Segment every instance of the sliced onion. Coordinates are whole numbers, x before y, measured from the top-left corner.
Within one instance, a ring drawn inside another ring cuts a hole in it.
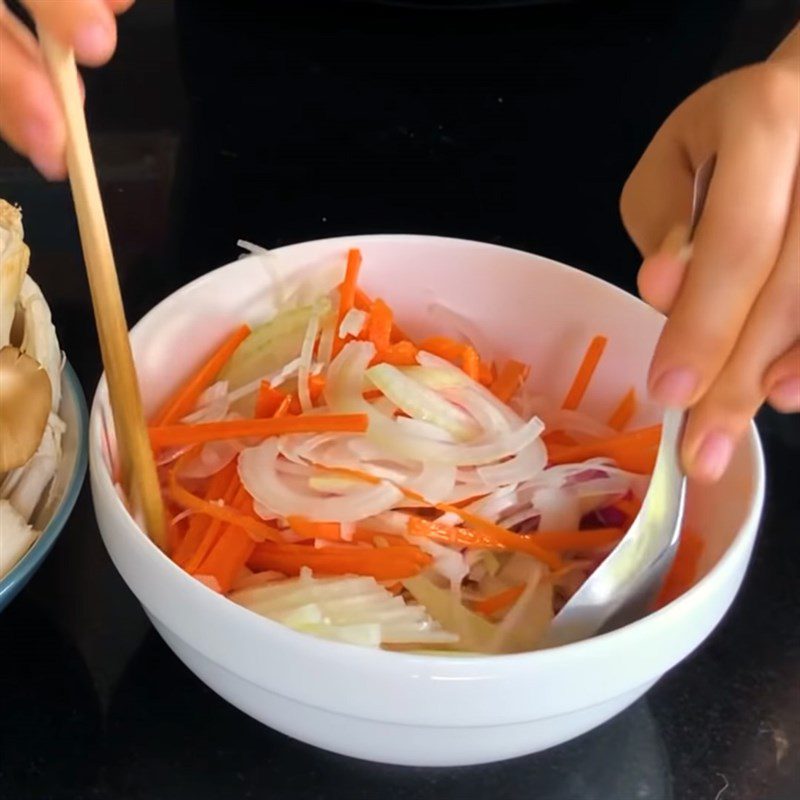
[[[569,489],[554,489],[544,488],[537,490],[534,494],[534,505],[540,516],[539,531],[562,530],[578,530],[582,514],[578,496]]]
[[[377,413],[362,397],[361,388],[364,374],[375,353],[374,345],[368,342],[352,342],[345,346],[330,367],[326,387],[326,397],[331,410],[337,413],[362,413],[367,415],[369,422],[367,437],[381,446],[391,455],[419,460],[450,464],[456,466],[466,466],[489,463],[514,455],[537,438],[543,429],[542,423],[537,419],[533,419],[517,430],[498,434],[487,432],[477,441],[463,445],[444,443],[409,435],[397,427],[396,423]]]
[[[545,469],[547,461],[547,451],[541,439],[537,439],[508,460],[497,464],[476,467],[477,475],[488,485],[493,486],[514,485],[532,479]]]
[[[367,379],[399,408],[413,419],[429,423],[446,431],[458,441],[469,441],[479,433],[479,429],[472,417],[431,389],[409,377],[395,366],[383,363],[370,368],[366,371]]]
[[[248,493],[261,505],[282,516],[302,515],[317,521],[356,522],[366,517],[375,515],[390,508],[402,498],[402,493],[395,487],[389,484],[370,485],[344,496],[323,497],[311,490],[303,492],[293,488],[277,470],[276,463],[279,457],[278,446],[274,440],[267,440],[262,444],[244,451],[239,458],[239,476]]]
[[[182,468],[180,473],[182,478],[193,479],[200,479],[209,477],[215,474],[228,465],[247,446],[239,440],[224,440],[205,444],[196,458],[191,461]]]
[[[351,308],[345,315],[340,324],[338,331],[339,338],[344,339],[349,336],[358,337],[367,322],[367,314],[362,310],[355,308]]]
[[[321,316],[330,310],[330,302],[325,309],[317,302],[308,323],[301,347],[298,369],[298,395],[303,412],[309,412],[313,406],[310,395],[309,380],[314,348],[319,330]]]

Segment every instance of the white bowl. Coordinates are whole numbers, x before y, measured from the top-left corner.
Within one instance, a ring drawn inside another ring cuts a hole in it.
[[[706,638],[728,609],[741,583],[753,547],[764,494],[764,465],[754,427],[742,443],[725,478],[713,488],[690,488],[688,520],[707,540],[698,583],[664,609],[622,629],[576,644],[542,652],[490,657],[432,657],[377,651],[312,638],[262,618],[205,588],[158,551],[136,526],[116,494],[103,455],[101,409],[107,408],[107,393],[102,381],[94,401],[90,430],[91,483],[100,530],[112,560],[168,645],[210,688],[249,715],[286,734],[325,749],[370,760],[410,765],[463,765],[497,760],[542,750],[590,730],[627,707]],[[420,236],[388,235],[328,240],[295,245],[278,250],[287,275],[344,257],[347,247],[359,246],[364,254],[363,283],[368,293],[385,296],[413,336],[433,329],[428,308],[435,300],[468,318],[494,342],[498,355],[511,354],[532,364],[534,385],[561,398],[590,337],[601,332],[611,340],[583,405],[603,417],[631,384],[644,396],[646,367],[664,319],[639,300],[587,274],[537,256],[488,244]],[[226,333],[244,320],[257,321],[272,311],[275,292],[268,272],[258,257],[248,257],[206,275],[164,300],[135,327],[132,338],[146,404],[152,411]],[[643,407],[634,425],[658,419],[657,408]]]

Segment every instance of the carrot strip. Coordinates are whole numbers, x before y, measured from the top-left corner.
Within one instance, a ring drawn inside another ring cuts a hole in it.
[[[554,446],[573,446],[578,444],[577,440],[576,440],[565,432],[561,430],[548,431],[541,436],[542,440],[548,448]]]
[[[403,340],[393,344],[386,349],[378,353],[372,362],[372,366],[379,363],[386,363],[398,366],[411,366],[417,364],[418,349],[414,344],[407,340]]]
[[[223,520],[208,517],[208,523],[201,540],[195,551],[188,560],[184,567],[187,572],[193,574],[220,538],[224,529]],[[221,499],[224,504],[228,505],[232,503],[241,484],[237,473],[234,473],[231,478]]]
[[[392,341],[392,331],[393,317],[392,312],[388,305],[378,297],[373,303],[370,309],[366,329],[366,339],[374,343],[378,352],[388,349],[391,345]]]
[[[217,580],[221,592],[225,593],[229,591],[234,581],[250,557],[256,545],[251,536],[243,529],[235,525],[228,525],[214,544],[212,549],[195,570],[195,575],[202,575],[212,577]],[[233,502],[234,507],[241,508],[244,504],[248,496],[246,489],[240,485]]]
[[[514,604],[521,595],[525,588],[524,584],[514,586],[478,601],[474,602],[473,606],[474,610],[485,615],[491,615],[504,609]]]
[[[284,398],[283,393],[278,390],[273,388],[267,380],[261,382],[255,408],[255,417],[260,419],[273,417],[279,408]]]
[[[296,399],[293,394],[288,394],[282,401],[280,405],[273,415],[273,419],[280,419],[286,417],[291,411],[292,406]]]
[[[563,408],[569,410],[574,410],[580,404],[607,344],[607,338],[603,336],[596,336],[591,341],[564,401]]]
[[[473,347],[469,346],[465,346],[462,352],[461,359],[461,368],[466,375],[474,381],[479,382],[480,378],[480,360],[477,353]]]
[[[366,415],[332,415],[311,414],[299,416],[267,419],[247,419],[185,425],[173,425],[150,428],[151,445],[156,449],[230,439],[253,437],[265,438],[292,433],[339,432],[364,433],[367,428],[368,420]]]
[[[463,547],[508,550],[528,553],[554,569],[561,567],[561,560],[558,555],[542,547],[532,537],[514,533],[488,520],[459,508],[439,503],[436,508],[458,514],[469,527],[451,526],[417,517],[409,517],[408,530],[410,535],[424,536],[444,544],[457,545]]]
[[[160,426],[172,423],[187,415],[195,406],[197,401],[201,395],[212,383],[222,368],[251,331],[247,325],[243,325],[231,334],[225,340],[200,368],[179,390],[156,416],[153,421],[153,425]]]
[[[338,335],[339,328],[345,316],[355,305],[357,282],[362,259],[360,251],[355,248],[348,251],[345,277],[339,288],[340,296],[340,301],[337,319],[336,335],[334,340],[333,355],[337,355],[345,343]]]
[[[173,560],[183,568],[199,546],[210,523],[210,519],[206,515],[196,514],[191,517],[186,535],[178,548],[173,555]],[[204,498],[207,502],[223,498],[227,488],[236,476],[236,465],[235,460],[211,477]]]
[[[613,437],[572,446],[553,446],[549,448],[548,455],[551,464],[578,463],[592,458],[605,457],[613,459],[621,469],[643,474],[652,472],[654,465],[661,433],[661,426],[657,425],[621,434]]]
[[[288,516],[287,521],[292,530],[300,536],[307,539],[320,539],[337,542],[342,541],[341,534],[341,526],[339,523],[325,522],[315,522],[300,516]]]
[[[530,373],[530,366],[512,359],[507,362],[503,367],[495,380],[491,385],[490,389],[495,396],[503,402],[508,403],[524,384],[527,380]]]
[[[637,407],[637,403],[635,390],[631,388],[622,399],[608,420],[608,425],[612,428],[618,431],[622,431],[627,425],[635,414]]]
[[[266,523],[236,511],[226,504],[221,505],[203,499],[193,494],[179,484],[175,470],[171,470],[168,485],[168,493],[172,500],[183,508],[188,508],[207,515],[218,520],[242,527],[257,541],[271,540],[281,541],[280,532]]]
[[[510,550],[518,550],[534,556],[553,569],[561,568],[562,562],[558,555],[543,548],[530,537],[514,533],[486,519],[457,506],[441,503],[432,506],[440,511],[456,513],[469,527],[451,526],[413,516],[409,517],[408,534],[426,537],[447,544],[454,544],[464,547]],[[362,471],[346,468],[328,468],[315,463],[317,468],[336,474],[352,477],[371,484],[379,484],[383,480]],[[415,492],[398,486],[401,492],[410,499],[431,506],[422,496]]]
[[[428,566],[432,560],[430,556],[411,546],[390,548],[314,548],[306,545],[286,544],[273,544],[264,542],[255,548],[248,563],[251,568],[258,570],[276,570],[287,575],[297,575],[302,567],[309,567],[314,573],[337,575],[349,574],[370,575],[379,580],[400,580],[417,574]]]
[[[433,336],[425,339],[420,343],[419,348],[432,354],[456,364],[460,361],[467,346],[454,340],[449,337],[443,336]]]
[[[368,312],[372,309],[373,301],[360,288],[356,288],[354,304],[357,309]],[[397,324],[393,321],[391,333],[391,341],[392,343],[410,339]]]
[[[545,549],[561,552],[565,551],[594,549],[615,544],[623,537],[624,531],[619,528],[601,528],[571,531],[545,531],[525,535]]]
[[[493,362],[488,362],[480,361],[480,367],[479,382],[487,388],[492,385],[496,378],[496,370]]]

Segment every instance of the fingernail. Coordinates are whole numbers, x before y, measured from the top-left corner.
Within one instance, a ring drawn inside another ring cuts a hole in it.
[[[686,407],[691,401],[699,383],[699,377],[695,371],[689,368],[673,368],[662,374],[654,383],[652,389],[652,395],[657,401],[666,406],[679,407]]]
[[[773,386],[769,393],[769,402],[779,410],[788,413],[800,410],[800,378],[796,378],[792,377],[781,380]]]
[[[692,462],[692,473],[698,479],[712,482],[718,480],[722,475],[727,467],[733,452],[733,441],[728,434],[720,432],[714,432],[706,435],[702,441]]]
[[[663,241],[660,251],[677,259],[682,263],[688,263],[691,256],[692,246],[689,240],[689,230],[687,226],[679,224],[672,228]]]
[[[103,59],[108,55],[112,45],[112,35],[110,29],[102,23],[97,21],[86,24],[75,32],[75,48],[82,58],[95,59]]]

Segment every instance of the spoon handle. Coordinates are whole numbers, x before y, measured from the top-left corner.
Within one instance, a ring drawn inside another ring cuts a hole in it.
[[[148,534],[159,547],[164,548],[166,537],[164,509],[154,460],[146,426],[117,273],[88,135],[74,53],[41,29],[39,39],[46,63],[64,111],[67,131],[67,163],[80,234],[119,449],[122,486],[127,489],[134,510],[141,509]]]

